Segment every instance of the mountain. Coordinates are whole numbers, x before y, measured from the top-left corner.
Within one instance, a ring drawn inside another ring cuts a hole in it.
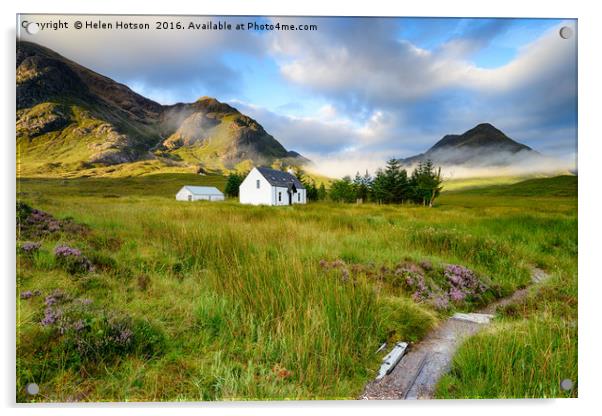
[[[156,169],[170,168],[185,171],[207,171],[242,168],[254,165],[286,164],[301,165],[309,161],[297,153],[286,149],[256,121],[228,105],[210,97],[203,97],[193,103],[181,103],[173,105],[161,105],[136,93],[129,88],[64,57],[49,49],[33,43],[20,41],[17,45],[16,74],[17,117],[16,122],[18,169],[20,175],[68,174],[73,175],[86,175],[122,169],[124,164],[146,165]]]
[[[399,160],[402,165],[409,166],[428,159],[432,160],[435,164],[444,165],[491,166],[504,166],[523,161],[529,158],[540,158],[540,154],[529,147],[514,140],[489,123],[482,123],[460,135],[446,135],[434,145],[425,152],[411,157]]]
[[[251,161],[255,164],[271,164],[275,161],[285,161],[304,164],[308,161],[297,153],[292,151],[288,151],[255,120],[243,114],[228,104],[222,103],[211,97],[203,97],[193,103],[166,106],[161,117],[161,128],[166,137],[157,149],[170,153],[173,157],[185,160],[199,160],[205,165],[211,165],[212,159],[217,158],[227,166],[233,166],[244,161]]]

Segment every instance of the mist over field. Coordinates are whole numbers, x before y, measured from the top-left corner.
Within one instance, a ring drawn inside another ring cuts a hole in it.
[[[545,176],[573,172],[577,170],[575,155],[560,157],[553,157],[534,152],[521,151],[516,153],[501,151],[485,151],[468,152],[464,150],[444,150],[434,152],[432,159],[436,165],[442,168],[443,178],[448,179],[506,176],[541,175]],[[356,172],[363,174],[367,171],[371,174],[384,167],[387,160],[391,158],[379,154],[372,157],[365,155],[355,155],[320,157],[319,155],[310,156],[312,163],[306,167],[307,171],[334,178],[340,178],[347,175],[354,176]],[[403,166],[409,171],[412,171],[418,163]],[[460,163],[459,161],[469,158],[470,162]]]

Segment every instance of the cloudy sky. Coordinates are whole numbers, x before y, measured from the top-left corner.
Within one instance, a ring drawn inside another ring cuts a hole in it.
[[[48,46],[67,57],[129,86],[136,91],[163,104],[194,101],[205,94],[227,102],[257,120],[286,147],[297,151],[317,162],[329,174],[351,173],[358,169],[373,169],[389,157],[405,157],[424,151],[447,133],[461,133],[482,122],[492,123],[511,137],[548,155],[574,162],[577,142],[577,36],[565,39],[559,36],[559,28],[569,26],[576,32],[576,22],[571,20],[535,19],[381,18],[358,18],[160,17],[102,17],[104,21],[149,22],[153,29],[157,20],[203,23],[227,20],[232,25],[249,23],[314,24],[319,28],[314,31],[194,31],[190,30],[110,31],[73,30],[73,22],[99,19],[85,16],[28,16],[20,19],[39,22],[70,22],[68,30],[43,30],[32,36],[21,30],[20,37]]]

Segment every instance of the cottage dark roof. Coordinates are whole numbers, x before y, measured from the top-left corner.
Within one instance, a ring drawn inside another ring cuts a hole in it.
[[[264,167],[257,167],[257,169],[271,185],[275,186],[288,188],[294,185],[296,189],[305,189],[303,185],[295,176],[285,172]]]

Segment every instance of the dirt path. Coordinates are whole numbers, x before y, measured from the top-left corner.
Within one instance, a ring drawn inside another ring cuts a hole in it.
[[[428,399],[433,397],[435,388],[438,381],[450,368],[453,357],[457,349],[466,338],[476,333],[489,324],[498,308],[518,301],[527,296],[528,288],[517,291],[512,295],[491,304],[476,313],[462,314],[456,314],[433,330],[419,343],[411,347],[392,372],[380,380],[368,383],[360,399]],[[535,285],[549,277],[543,270],[535,268],[532,272],[532,280]]]

